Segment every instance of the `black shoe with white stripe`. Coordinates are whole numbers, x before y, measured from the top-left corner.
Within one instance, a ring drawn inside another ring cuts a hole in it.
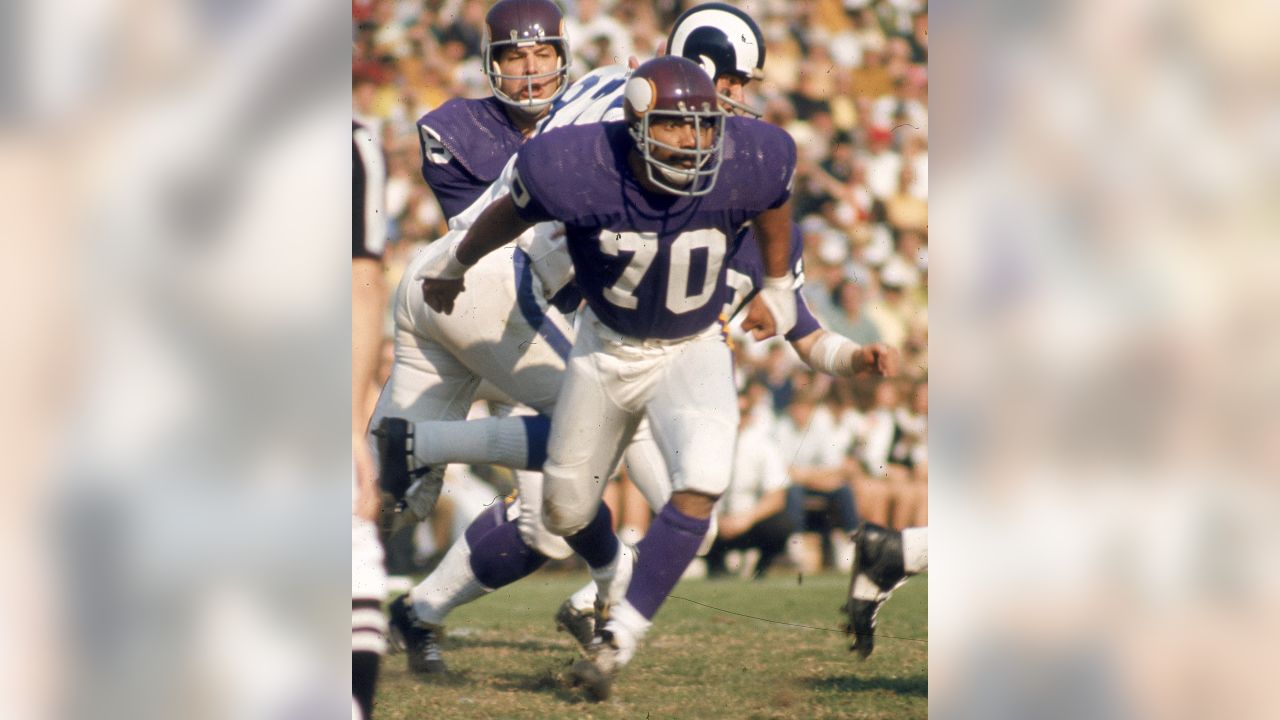
[[[851,535],[854,546],[854,558],[848,599],[841,611],[847,615],[846,635],[854,635],[849,649],[864,660],[874,650],[874,632],[879,609],[897,587],[901,586],[908,579],[904,569],[902,538],[901,532],[862,521]]]
[[[390,606],[391,627],[407,654],[409,671],[419,674],[442,674],[448,671],[443,659],[439,642],[443,628],[418,622],[414,614],[407,595],[401,595]]]
[[[430,466],[415,467],[418,462],[413,452],[414,446],[414,424],[403,418],[393,417],[383,417],[376,428],[372,432],[377,439],[380,469],[380,486],[399,503],[404,504],[406,494],[417,479],[428,474],[431,470]]]

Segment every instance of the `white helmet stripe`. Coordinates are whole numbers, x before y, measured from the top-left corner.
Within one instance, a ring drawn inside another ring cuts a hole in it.
[[[670,48],[682,47],[690,34],[701,27],[715,27],[725,32],[734,47],[739,67],[750,73],[758,64],[761,50],[757,43],[754,30],[740,16],[718,9],[708,9],[697,12],[697,22],[684,22],[673,35]]]

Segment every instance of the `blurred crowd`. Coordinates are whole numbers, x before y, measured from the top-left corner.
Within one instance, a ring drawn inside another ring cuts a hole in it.
[[[789,502],[795,521],[823,529],[822,503],[814,497],[838,485],[851,489],[858,517],[898,527],[927,524],[928,226],[928,25],[926,0],[760,0],[735,3],[759,22],[767,42],[765,79],[747,86],[748,103],[764,111],[764,120],[788,129],[800,149],[792,208],[805,242],[805,294],[809,307],[827,328],[861,343],[884,342],[902,352],[901,373],[893,380],[834,379],[812,373],[783,341],[755,343],[736,332],[739,386],[750,401],[750,422],[778,447],[791,488],[810,484],[804,519]],[[479,60],[487,0],[354,0],[353,93],[354,115],[376,130],[387,155],[388,260],[391,288],[414,252],[445,233],[443,214],[421,177],[416,119],[453,97],[485,97],[490,91]],[[575,79],[598,66],[657,56],[674,19],[694,3],[671,0],[563,0]],[[848,525],[847,514],[832,502],[828,516],[832,529]],[[644,517],[619,512],[623,522],[643,531]],[[828,563],[841,551],[825,539]]]

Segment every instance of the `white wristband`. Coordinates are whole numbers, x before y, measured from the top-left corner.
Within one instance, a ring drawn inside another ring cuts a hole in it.
[[[836,333],[823,330],[822,334],[814,345],[807,362],[814,370],[836,376],[850,376],[854,373],[853,362],[854,356],[861,346],[851,340]]]
[[[765,276],[763,283],[764,289],[779,290],[794,290],[795,276],[789,273],[779,277]]]
[[[795,278],[790,273],[780,277],[765,277],[760,294],[761,301],[765,304],[773,318],[777,335],[784,335],[795,326],[797,312],[794,285]]]
[[[446,257],[446,261],[445,265],[441,270],[440,278],[445,279],[457,279],[462,277],[469,268],[470,265],[464,263],[458,259],[457,254],[458,249],[462,241],[465,237],[465,235],[450,244]]]
[[[456,256],[457,248],[465,236],[465,232],[457,232],[457,237],[450,240],[448,235],[432,244],[424,251],[432,255],[421,267],[415,276],[415,280],[431,279],[454,280],[462,278],[469,266],[461,262]]]

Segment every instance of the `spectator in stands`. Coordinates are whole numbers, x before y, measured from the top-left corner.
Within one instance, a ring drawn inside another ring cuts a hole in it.
[[[478,57],[481,53],[484,28],[484,21],[488,8],[487,4],[482,0],[467,0],[463,3],[461,12],[455,20],[447,26],[442,38],[445,43],[456,42],[461,46],[465,57]]]
[[[816,562],[813,556],[815,549],[826,547],[828,539],[835,543],[834,555],[842,563],[847,555],[847,535],[857,526],[858,518],[853,492],[848,481],[845,459],[854,437],[841,435],[828,408],[818,403],[813,392],[799,392],[787,407],[786,414],[778,423],[776,435],[784,456],[789,462],[788,473],[792,481],[788,493],[788,507],[797,530],[802,536],[799,546],[803,547],[802,568],[811,571],[822,561],[822,550],[818,551]]]
[[[878,275],[879,293],[873,292],[877,282],[869,283],[868,303],[865,307],[868,315],[880,330],[882,341],[896,347],[901,347],[907,336],[907,328],[912,316],[912,311],[905,288],[910,279],[899,264],[887,262]]]
[[[717,503],[718,531],[716,538],[706,557],[709,577],[726,574],[725,558],[727,551],[755,549],[760,553],[751,575],[757,578],[764,575],[777,557],[785,552],[787,540],[793,531],[793,522],[786,510],[788,480],[786,462],[768,427],[762,427],[753,412],[750,398],[744,394],[739,396],[740,424],[733,459],[733,468],[730,486]]]
[[[855,456],[858,462],[858,474],[855,483],[863,517],[871,523],[889,526],[890,496],[888,472],[896,425],[894,414],[898,404],[898,392],[892,381],[884,380],[875,385],[872,406],[864,415],[864,421],[855,446]]]
[[[920,383],[914,387],[909,405],[899,407],[894,411],[895,427],[894,441],[890,454],[890,478],[893,503],[892,521],[894,527],[899,529],[927,524],[927,460],[928,388],[927,383]]]
[[[571,49],[574,53],[576,66],[572,72],[575,77],[581,76],[591,69],[602,65],[623,64],[635,53],[630,32],[619,20],[602,11],[600,0],[577,0],[576,14],[566,13],[565,20],[568,37],[573,38]]]
[[[907,339],[900,349],[903,357],[902,374],[906,377],[917,379],[922,379],[928,368],[928,327],[927,322],[917,321],[910,326]]]
[[[867,145],[868,151],[863,158],[866,168],[866,181],[869,192],[877,199],[884,200],[894,195],[899,187],[902,162],[901,156],[892,148],[892,134],[889,128],[884,126],[873,126],[867,133]]]
[[[924,231],[928,224],[928,203],[913,192],[915,172],[911,164],[901,163],[897,188],[892,195],[884,199],[885,205],[886,217],[891,227],[898,231]]]
[[[763,373],[759,375],[759,380],[770,391],[774,413],[780,415],[792,401],[796,387],[794,372],[795,365],[788,355],[789,346],[781,342],[773,342],[769,346],[763,365]]]
[[[864,345],[881,341],[881,333],[874,321],[864,313],[864,288],[856,282],[851,280],[844,280],[833,290],[833,301],[841,313],[825,325],[829,329]]]

